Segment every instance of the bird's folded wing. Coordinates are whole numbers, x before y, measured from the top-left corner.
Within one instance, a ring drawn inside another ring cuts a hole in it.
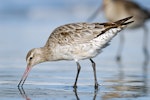
[[[93,23],[89,24],[85,23],[72,23],[74,24],[69,24],[62,26],[59,27],[54,30],[50,36],[47,42],[52,42],[50,43],[56,42],[61,45],[74,44],[80,44],[88,42],[93,39],[97,37],[100,33],[101,35],[101,32],[105,32],[102,30],[106,30],[105,29],[104,25],[103,25],[99,23]]]

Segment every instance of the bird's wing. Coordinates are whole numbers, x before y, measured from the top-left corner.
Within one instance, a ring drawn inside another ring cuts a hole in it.
[[[102,32],[103,32],[104,29],[105,31],[104,25],[103,25],[99,23],[90,23],[92,24],[84,23],[71,23],[73,24],[69,24],[61,26],[55,29],[50,36],[48,40],[48,44],[49,42],[53,43],[56,42],[61,45],[72,44],[81,44],[87,42],[88,42],[96,37]]]
[[[109,30],[113,28],[122,27],[122,28],[127,25],[133,22],[134,21],[127,21],[133,17],[131,16],[132,17],[128,17],[117,21],[112,23],[90,23],[92,24],[84,23],[74,23],[61,26],[55,29],[50,36],[45,46],[49,46],[50,45],[52,46],[57,44],[62,45],[67,45],[80,44],[87,43],[94,39],[95,38],[96,38],[100,36]]]

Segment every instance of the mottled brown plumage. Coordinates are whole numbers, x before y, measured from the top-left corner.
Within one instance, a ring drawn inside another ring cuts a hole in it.
[[[99,87],[98,86],[98,84],[96,76],[95,62],[91,59],[96,56],[100,53],[103,48],[107,46],[109,41],[120,31],[124,29],[127,25],[133,22],[134,21],[127,21],[133,17],[128,17],[126,18],[112,23],[77,23],[67,24],[59,27],[54,30],[51,34],[47,41],[45,46],[40,48],[35,48],[29,51],[26,58],[27,62],[27,68],[18,86],[23,86],[24,83],[32,67],[37,64],[48,61],[68,60],[75,60],[78,68],[76,79],[74,84],[74,88],[78,87],[77,86],[77,81],[80,70],[81,66],[80,68],[79,60],[88,59],[91,61],[94,73],[95,84],[95,88]]]

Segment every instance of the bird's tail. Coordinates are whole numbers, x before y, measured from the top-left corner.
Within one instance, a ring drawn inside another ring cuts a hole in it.
[[[125,18],[117,21],[115,22],[114,23],[120,26],[125,26],[129,24],[135,22],[133,21],[128,21],[134,16],[130,16],[130,17]]]
[[[127,25],[132,23],[135,21],[128,21],[134,16],[131,16],[117,21],[116,22],[104,23],[99,24],[102,25],[105,27],[105,30],[102,31],[101,34],[97,35],[99,36],[103,34],[107,31],[113,28],[120,28],[120,30],[127,26]]]
[[[103,26],[112,28],[115,27],[113,28],[120,26],[127,26],[129,24],[135,22],[133,21],[128,21],[134,16],[131,16],[117,21],[116,22],[106,23],[101,23],[101,25],[105,25]]]
[[[124,29],[127,25],[132,23],[133,22],[135,21],[131,21],[129,20],[133,17],[131,16],[117,21],[115,22],[111,22],[98,24],[104,26],[104,29],[103,27],[104,31],[103,29],[100,34],[98,34],[96,39],[94,39],[100,43],[98,47],[101,48],[99,47],[103,48],[109,45],[109,41],[115,36],[117,35],[117,33]]]

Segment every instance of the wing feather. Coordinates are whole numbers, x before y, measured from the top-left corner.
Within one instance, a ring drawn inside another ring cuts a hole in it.
[[[48,44],[50,43],[49,42],[54,43],[56,42],[57,43],[61,45],[74,44],[81,44],[89,41],[93,39],[99,35],[97,34],[100,34],[104,29],[104,25],[102,25],[98,23],[93,23],[89,24],[85,23],[72,23],[74,24],[69,24],[61,26],[55,29],[50,36],[47,42],[48,42],[47,44]]]

